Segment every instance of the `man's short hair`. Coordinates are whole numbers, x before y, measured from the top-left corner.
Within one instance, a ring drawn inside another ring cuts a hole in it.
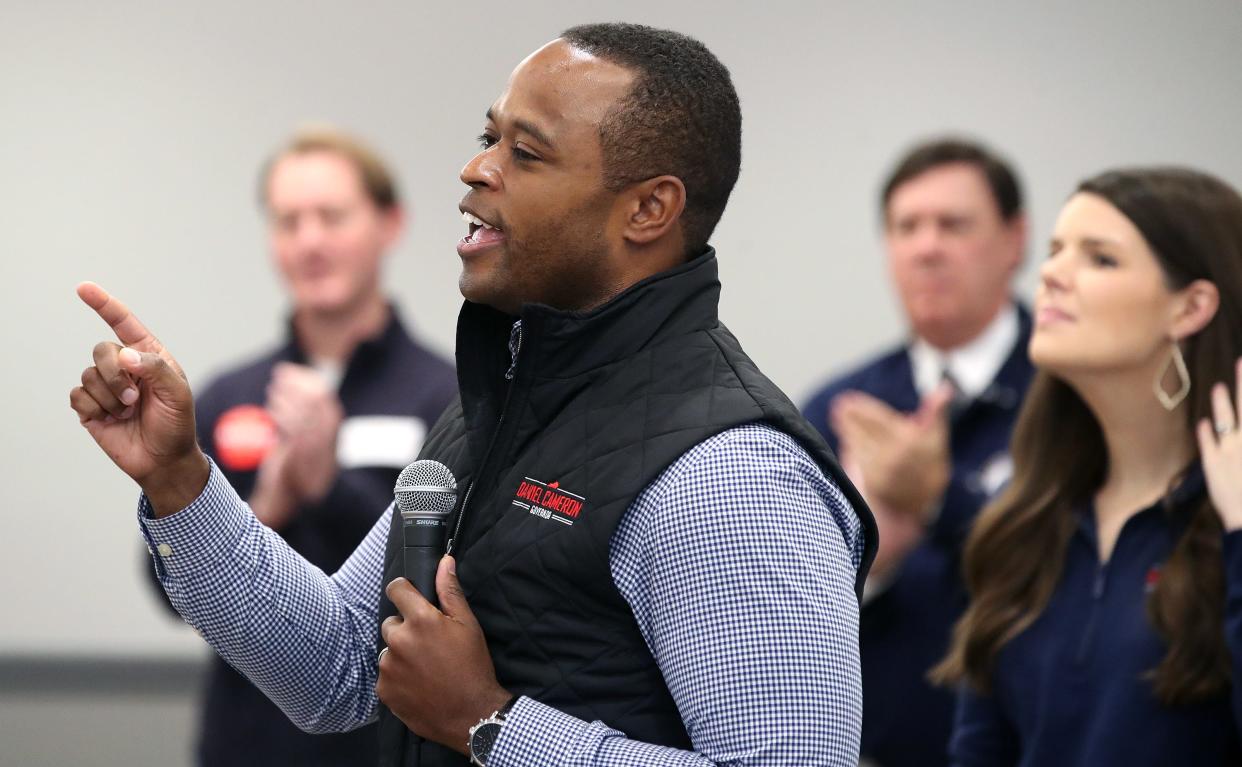
[[[1008,163],[987,147],[977,142],[956,138],[942,138],[918,144],[905,154],[890,175],[883,188],[881,199],[883,215],[887,218],[888,205],[896,189],[904,183],[933,169],[950,164],[966,164],[976,167],[984,175],[1003,221],[1011,221],[1022,212],[1024,206],[1021,186],[1016,174]]]
[[[260,205],[264,207],[268,206],[268,189],[271,173],[277,162],[288,156],[321,152],[328,152],[339,155],[351,163],[358,171],[366,194],[379,210],[387,211],[397,207],[400,203],[399,192],[393,175],[378,153],[360,139],[334,127],[325,125],[316,125],[300,128],[263,163],[258,180],[258,194]]]
[[[635,24],[609,23],[574,26],[560,36],[573,47],[631,70],[636,76],[631,90],[605,118],[600,128],[606,189],[615,191],[633,183],[663,175],[676,176],[685,184],[687,199],[682,218],[682,229],[688,254],[697,254],[706,244],[722,214],[740,170],[741,138],[741,114],[739,100],[726,67],[699,41],[678,33]]]

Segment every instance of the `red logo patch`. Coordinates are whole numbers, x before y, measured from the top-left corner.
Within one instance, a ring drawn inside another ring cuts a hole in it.
[[[278,440],[274,422],[266,410],[258,405],[249,404],[233,407],[220,416],[213,429],[215,451],[220,462],[225,468],[235,471],[253,471],[257,468]]]
[[[581,513],[585,501],[584,497],[560,489],[559,482],[546,483],[526,477],[519,484],[512,502],[514,506],[528,510],[530,514],[571,526]]]
[[[1153,593],[1156,589],[1159,583],[1161,575],[1161,569],[1159,565],[1155,565],[1149,569],[1145,577],[1145,592],[1149,594]]]

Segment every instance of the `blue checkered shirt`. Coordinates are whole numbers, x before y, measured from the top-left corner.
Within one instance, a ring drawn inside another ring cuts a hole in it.
[[[857,765],[862,711],[855,576],[864,548],[860,522],[841,492],[790,437],[760,424],[732,428],[691,448],[642,492],[623,516],[611,542],[610,569],[678,707],[695,751],[684,751],[631,740],[602,721],[586,722],[523,696],[513,708],[489,759],[489,767],[563,766]],[[205,491],[186,510],[155,520],[145,498],[140,499],[139,524],[154,554],[156,571],[174,606],[223,657],[267,693],[299,727],[312,732],[343,731],[362,725],[376,715],[378,612],[391,506],[339,571],[329,576],[303,559],[256,519],[213,465]]]

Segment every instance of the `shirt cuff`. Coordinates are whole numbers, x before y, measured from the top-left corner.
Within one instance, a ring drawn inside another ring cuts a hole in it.
[[[532,764],[553,765],[564,759],[571,761],[571,756],[581,748],[582,742],[593,727],[609,732],[602,724],[587,722],[523,696],[517,702],[507,715],[489,762],[489,767],[521,767]]]
[[[203,572],[204,566],[217,561],[223,552],[232,548],[242,536],[252,514],[210,457],[210,471],[208,481],[201,494],[184,509],[162,518],[155,518],[153,508],[144,493],[140,495],[138,507],[139,526],[154,559],[156,571],[161,580],[176,579],[190,573]]]

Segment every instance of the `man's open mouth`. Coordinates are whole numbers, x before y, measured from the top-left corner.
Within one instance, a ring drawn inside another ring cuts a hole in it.
[[[504,231],[469,211],[462,210],[462,218],[468,225],[468,233],[465,239],[466,243],[483,244],[498,241],[504,239]]]

